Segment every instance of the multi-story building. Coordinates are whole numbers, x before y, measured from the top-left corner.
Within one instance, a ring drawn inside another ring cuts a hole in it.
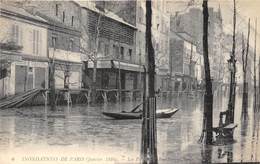
[[[213,8],[209,8],[209,25],[208,30],[209,36],[208,34],[209,48],[209,56],[211,72],[212,80],[215,82],[221,81],[220,77],[224,76],[220,74],[223,66],[223,60],[221,60],[223,57],[222,46],[222,42],[223,36],[223,32],[222,17],[220,9],[218,11],[214,11]],[[194,38],[194,43],[197,45],[198,51],[201,55],[202,54],[202,50],[203,44],[202,40],[203,36],[203,19],[202,10],[199,8],[195,7],[191,7],[185,12],[180,13],[176,12],[176,14],[172,13],[171,20],[171,27],[174,31],[179,32],[185,32],[189,34]]]
[[[54,63],[55,72],[54,74],[55,88],[70,88],[72,89],[81,88],[82,61],[84,58],[80,52],[80,42],[81,34],[80,30],[81,26],[81,17],[80,6],[76,3],[72,1],[31,1],[22,5],[27,10],[34,13],[44,19],[48,22],[48,55],[50,62]]]
[[[0,59],[1,78],[0,79],[0,98],[18,93],[27,91],[31,89],[38,88],[47,88],[48,84],[48,73],[47,38],[47,24],[46,20],[39,17],[35,15],[31,14],[23,9],[18,7],[12,6],[7,2],[0,4],[0,18],[1,26],[5,28],[0,28],[0,38],[1,42]]]
[[[159,90],[165,91],[169,89],[171,87],[170,82],[169,55],[169,40],[170,22],[170,18],[165,9],[166,5],[164,1],[153,1],[152,4],[152,38],[153,46],[155,51],[156,73],[156,90],[161,89]],[[136,51],[140,54],[141,61],[145,63],[145,39],[146,11],[146,6],[145,1],[137,1],[136,6],[137,4],[136,11],[136,25],[138,30],[137,33],[136,42],[138,43],[136,47]]]
[[[117,89],[121,87],[122,91],[131,91],[127,93],[133,93],[132,90],[141,90],[140,85],[138,85],[138,81],[140,81],[140,72],[144,72],[140,65],[138,57],[136,54],[136,43],[135,36],[136,28],[133,24],[128,23],[118,16],[109,10],[105,9],[103,5],[98,4],[98,5],[94,2],[82,2],[78,2],[82,8],[81,12],[82,18],[82,22],[84,29],[83,38],[88,38],[87,41],[83,41],[85,44],[86,49],[88,49],[89,54],[97,53],[95,59],[97,63],[96,86],[99,89]],[[92,82],[93,76],[94,66],[94,62],[90,60],[86,66],[87,71],[86,72],[88,78],[86,81],[86,85],[90,87]]]
[[[139,65],[139,74],[138,79],[136,83],[141,83],[137,86],[142,86],[141,76],[141,72],[143,72],[143,69],[141,65],[146,65],[146,47],[145,43],[146,13],[146,8],[145,1],[99,1],[95,3],[97,8],[102,9],[103,7],[103,12],[108,12],[113,14],[129,24],[135,27],[136,31],[135,32],[134,40],[135,44],[133,48],[135,53],[134,54],[134,59],[135,63]],[[167,90],[169,86],[169,77],[170,79],[169,72],[169,38],[170,18],[168,14],[166,14],[165,5],[164,1],[153,1],[152,4],[153,13],[152,18],[152,39],[155,52],[156,68],[156,89]]]
[[[191,89],[196,87],[198,83],[201,83],[202,79],[202,72],[203,62],[202,57],[196,50],[196,46],[194,43],[193,39],[189,34],[184,32],[180,33],[177,33],[172,31],[171,33],[170,44],[170,64],[172,72],[172,76],[175,80],[174,89],[176,91],[186,90]]]

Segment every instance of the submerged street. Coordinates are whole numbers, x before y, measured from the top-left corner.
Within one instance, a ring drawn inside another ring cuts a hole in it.
[[[75,163],[140,163],[141,135],[141,120],[114,120],[102,115],[102,111],[120,111],[119,104],[108,103],[110,104],[93,107],[83,105],[70,108],[58,106],[58,110],[65,113],[65,118],[59,117],[49,118],[33,115],[33,113],[44,113],[44,106],[3,110],[0,111],[0,160],[7,164],[14,162],[19,163],[34,163],[35,161],[43,163],[57,163],[57,161],[67,161],[68,164]],[[254,114],[251,96],[249,100],[248,116],[246,120],[241,119],[241,97],[239,94],[236,99],[235,121],[238,125],[234,133],[235,144],[216,146],[204,146],[198,142],[202,130],[203,100],[199,98],[175,97],[171,101],[160,98],[157,99],[157,109],[170,107],[171,103],[181,109],[169,119],[157,119],[157,143],[159,163],[182,163],[237,162],[254,162],[259,161],[260,154],[259,135],[260,131],[259,126],[259,114]],[[214,95],[214,126],[218,126],[219,112],[227,109],[227,97],[222,95],[218,96]],[[127,111],[141,102],[122,102],[121,109]]]

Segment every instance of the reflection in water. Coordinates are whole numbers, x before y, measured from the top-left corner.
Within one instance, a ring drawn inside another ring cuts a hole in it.
[[[0,111],[0,161],[4,155],[10,157],[5,159],[10,160],[14,153],[18,152],[24,155],[33,155],[41,153],[47,155],[56,155],[65,154],[69,156],[72,154],[87,157],[102,157],[101,163],[110,163],[104,159],[109,157],[112,162],[126,162],[134,163],[139,162],[141,137],[141,120],[114,120],[106,117],[101,114],[104,111],[113,111],[118,112],[121,110],[129,111],[141,102],[125,102],[120,105],[111,103],[94,106],[74,106],[69,109],[65,105],[64,110],[66,118],[31,117],[30,115],[19,115],[13,110]],[[231,145],[215,146],[205,146],[197,143],[200,136],[202,128],[203,102],[202,98],[195,99],[184,97],[176,97],[171,100],[159,98],[157,102],[158,108],[167,108],[174,105],[182,109],[169,119],[160,119],[157,121],[158,155],[160,163],[190,163],[190,161],[195,163],[255,161],[259,161],[259,120],[259,114],[254,114],[250,99],[248,111],[246,115],[241,112],[241,97],[238,96],[236,100],[235,122],[239,124],[234,133],[234,137],[237,142]],[[224,96],[214,97],[214,118],[213,122],[214,126],[218,125],[220,111],[226,110],[228,98]],[[45,107],[34,107],[32,108],[24,108],[18,110],[29,113],[32,112],[46,112]]]
[[[202,162],[200,163],[204,164],[207,164],[212,162],[212,146],[208,145],[202,145],[201,148],[202,146],[201,150]]]

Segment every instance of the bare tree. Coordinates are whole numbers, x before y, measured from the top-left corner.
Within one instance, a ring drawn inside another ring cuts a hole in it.
[[[235,79],[236,73],[236,58],[235,54],[236,44],[236,9],[236,0],[233,0],[234,6],[233,24],[233,28],[232,45],[232,50],[229,61],[230,67],[230,89],[229,96],[228,109],[228,113],[226,119],[227,121],[225,122],[230,123],[234,123],[234,115],[235,103],[236,87],[236,83]]]
[[[151,1],[146,1],[146,41],[148,65],[148,80],[149,78],[148,92],[149,98],[148,96],[148,101],[145,101],[143,111],[142,135],[142,143],[141,147],[142,151],[142,163],[145,164],[157,164],[158,162],[157,152],[156,139],[156,109],[155,88],[155,62],[154,49],[152,43],[152,6]]]
[[[81,23],[81,29],[83,34],[81,38],[81,40],[80,51],[87,57],[89,61],[93,62],[93,71],[91,87],[91,94],[92,92],[91,98],[91,102],[95,103],[96,92],[96,88],[97,70],[97,58],[99,43],[100,32],[101,26],[101,20],[103,13],[100,12],[98,16],[98,18],[97,22],[95,26],[95,32],[93,40],[90,39],[90,37],[88,37],[89,33],[88,31],[88,27]],[[95,42],[94,47],[93,49],[90,49],[89,42],[90,42],[93,41]]]
[[[248,25],[248,31],[247,42],[246,53],[245,51],[244,36],[242,33],[242,58],[243,74],[243,93],[242,108],[242,112],[247,113],[248,101],[248,89],[247,76],[247,72],[248,56],[249,45],[250,29],[250,20],[249,18]]]
[[[254,54],[254,111],[256,111],[256,106],[257,108],[256,102],[257,104],[256,95],[256,44],[257,30],[257,20],[255,20],[255,39]]]

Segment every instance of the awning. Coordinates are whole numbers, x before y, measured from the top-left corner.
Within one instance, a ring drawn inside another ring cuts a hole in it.
[[[119,69],[119,66],[121,70],[124,70],[138,72],[144,72],[143,66],[141,65],[129,63],[122,61],[118,62],[120,61],[114,60],[101,60],[97,61],[97,68],[104,68],[111,69],[109,68]],[[89,62],[88,67],[89,68],[93,68],[93,62]]]

